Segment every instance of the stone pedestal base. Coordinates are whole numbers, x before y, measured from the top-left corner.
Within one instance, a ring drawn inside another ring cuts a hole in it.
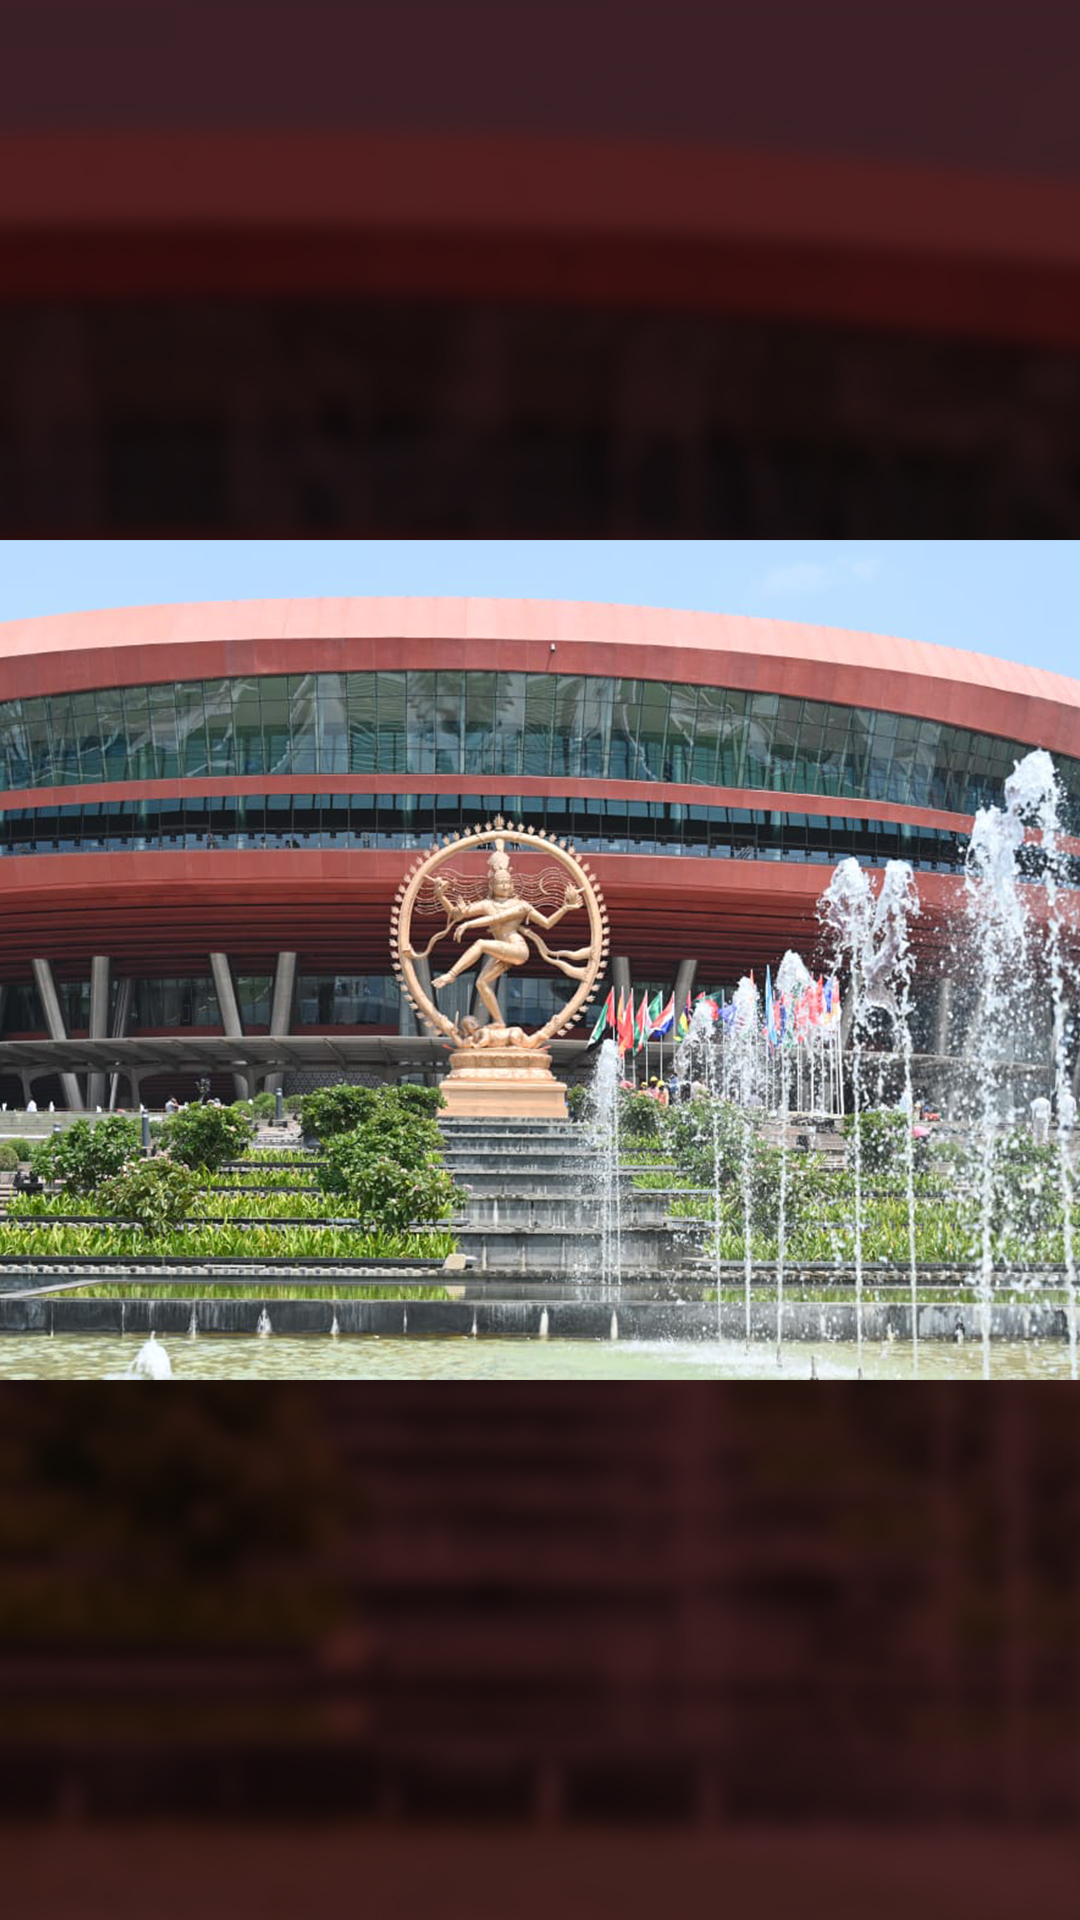
[[[566,1089],[552,1074],[550,1053],[507,1047],[489,1047],[481,1049],[459,1049],[450,1055],[450,1071],[441,1083],[448,1117],[505,1117],[567,1119]]]

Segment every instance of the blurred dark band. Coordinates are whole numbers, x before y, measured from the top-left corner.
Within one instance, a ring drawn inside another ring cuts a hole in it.
[[[43,132],[33,127],[0,133],[0,524],[12,533],[177,534],[842,536],[1071,535],[1080,523],[1080,183],[1066,171],[1047,176],[859,154],[651,139],[435,131]]]

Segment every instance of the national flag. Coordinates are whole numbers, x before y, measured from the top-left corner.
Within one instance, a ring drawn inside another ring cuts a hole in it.
[[[709,1009],[711,1016],[714,1021],[717,1019],[719,1012],[719,1006],[717,1000],[713,997],[703,992],[698,995],[695,1005],[704,1005]]]
[[[588,1044],[592,1045],[599,1039],[609,1025],[614,1029],[616,1022],[614,988],[612,987],[602,1008]]]
[[[691,1001],[689,991],[686,997],[685,1007],[679,1018],[677,1029],[679,1035],[684,1036],[688,1033],[691,1019]]]
[[[644,1046],[649,1036],[649,1007],[647,993],[643,992],[635,1023],[636,1038],[635,1043],[635,1051]]]
[[[653,1024],[651,1037],[661,1038],[672,1032],[675,1022],[674,999],[672,995]],[[659,994],[656,999],[661,1000]]]
[[[647,1037],[652,1038],[655,1032],[656,1024],[660,1017],[663,1004],[663,998],[661,993],[657,993],[654,997],[648,1011],[647,1030]]]
[[[618,1026],[617,1043],[620,1056],[634,1049],[634,1013],[632,992],[626,1003],[622,1008]]]

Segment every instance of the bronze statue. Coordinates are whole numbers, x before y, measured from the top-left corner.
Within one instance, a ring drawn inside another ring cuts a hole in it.
[[[545,1042],[573,1024],[590,999],[608,952],[606,911],[592,874],[573,848],[530,829],[497,821],[438,844],[415,865],[400,889],[391,920],[395,967],[405,992],[423,1021],[454,1049],[444,1090],[453,1111],[565,1112],[564,1092],[550,1073],[550,1056],[542,1052]],[[504,1024],[494,989],[500,977],[524,964],[534,952],[577,985],[566,1005],[533,1034]],[[479,964],[476,992],[491,1021],[483,1026],[469,1015],[455,1023],[438,1006],[433,996]],[[584,911],[589,921],[587,942],[568,950],[550,950],[542,937],[566,917]],[[459,943],[471,936],[460,957],[425,988],[417,968],[447,936]],[[513,874],[507,842],[526,853],[547,855],[548,863],[538,872]],[[490,847],[483,877],[447,866],[453,856]],[[437,917],[441,923],[422,946],[413,943],[413,918]],[[483,1079],[488,1098],[505,1103],[483,1106],[464,1104],[463,1076],[470,1077],[478,1099]],[[527,1079],[532,1085],[532,1104],[511,1098],[510,1084]],[[551,1083],[552,1099],[537,1107],[537,1082]],[[483,1050],[483,1067],[474,1057]]]

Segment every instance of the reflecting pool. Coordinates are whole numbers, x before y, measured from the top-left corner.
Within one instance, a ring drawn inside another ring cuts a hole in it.
[[[461,1338],[293,1337],[167,1336],[161,1343],[170,1358],[173,1380],[665,1380],[672,1379],[833,1380],[857,1378],[858,1357],[855,1343],[787,1343],[779,1366],[773,1343],[755,1344],[748,1352],[741,1343],[465,1339]],[[0,1336],[0,1379],[124,1379],[143,1343],[140,1336],[61,1334]],[[994,1343],[992,1378],[1069,1379],[1069,1347],[1063,1342]],[[919,1379],[980,1379],[983,1373],[979,1343],[922,1342],[919,1351]],[[898,1340],[883,1346],[863,1342],[862,1379],[900,1381],[913,1378],[911,1346]]]

